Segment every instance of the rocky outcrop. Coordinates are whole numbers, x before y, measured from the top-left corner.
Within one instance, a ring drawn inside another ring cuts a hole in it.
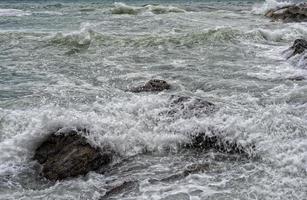
[[[305,77],[303,76],[294,76],[287,78],[287,80],[294,81],[301,81],[305,80]]]
[[[88,133],[84,128],[83,130],[79,130],[59,131],[52,133],[41,143],[35,151],[34,160],[41,164],[42,168],[42,175],[46,178],[50,180],[60,180],[71,177],[75,177],[80,175],[84,175],[91,171],[94,171],[98,169],[102,166],[110,163],[112,159],[112,155],[110,151],[106,150],[103,151],[101,148],[92,146],[86,139],[82,134]]]
[[[265,16],[270,18],[274,21],[293,22],[306,22],[307,20],[307,3],[300,3],[302,4],[297,4],[289,5],[273,9],[270,10],[265,13]]]
[[[303,39],[296,39],[293,44],[290,48],[289,50],[292,51],[289,57],[288,58],[295,56],[295,55],[304,53],[307,49],[307,41]]]
[[[224,139],[221,137],[221,133],[217,130],[213,130],[211,131],[215,134],[208,135],[210,134],[200,133],[191,136],[191,143],[187,144],[186,147],[189,148],[204,150],[208,150],[213,149],[220,152],[224,153],[233,154],[239,154],[246,157],[250,157],[251,155],[250,150],[255,148],[255,146],[254,145],[244,146],[234,141],[228,141]]]
[[[165,90],[167,90],[171,88],[170,83],[169,85],[166,81],[157,79],[153,79],[149,81],[145,84],[146,85],[136,87],[129,90],[130,91],[135,93],[144,92],[159,92]]]

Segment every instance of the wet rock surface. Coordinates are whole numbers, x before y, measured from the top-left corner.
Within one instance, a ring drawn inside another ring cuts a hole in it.
[[[298,54],[301,54],[305,52],[307,48],[307,41],[303,39],[296,39],[293,44],[293,45],[288,49],[292,51],[289,57],[289,58],[294,56]]]
[[[204,150],[208,150],[213,149],[219,152],[230,154],[239,154],[246,157],[250,157],[251,155],[249,151],[250,149],[254,149],[255,147],[254,145],[250,145],[246,147],[234,141],[228,141],[222,138],[221,135],[218,130],[214,130],[212,131],[216,134],[212,135],[207,135],[204,133],[200,133],[193,135],[191,139],[191,143],[186,145],[187,148],[197,149]]]
[[[270,18],[274,21],[293,22],[306,22],[307,20],[307,3],[300,3],[302,4],[297,4],[289,5],[273,9],[270,10],[265,13],[265,16]]]
[[[153,79],[145,83],[145,85],[132,88],[128,91],[136,93],[145,92],[159,92],[165,90],[167,90],[171,88],[171,85],[166,82],[167,81],[157,79]]]
[[[102,166],[110,163],[112,159],[112,155],[110,151],[104,151],[98,147],[94,147],[88,143],[85,137],[81,135],[88,132],[85,130],[71,130],[63,132],[59,131],[50,134],[38,147],[35,151],[35,156],[32,158],[42,165],[42,176],[50,180],[60,180],[71,177],[75,177],[80,175],[84,175],[91,171],[94,171],[98,169]]]

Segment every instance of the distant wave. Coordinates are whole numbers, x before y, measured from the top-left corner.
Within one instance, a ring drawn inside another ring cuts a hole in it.
[[[145,12],[150,12],[154,14],[163,14],[175,12],[174,13],[182,12],[186,12],[185,10],[177,7],[171,6],[153,5],[145,5],[141,7],[135,6],[131,6],[123,3],[117,2],[115,3],[114,4],[114,8],[111,9],[112,14],[127,14],[134,15]]]
[[[24,11],[16,9],[0,9],[0,17],[16,17],[27,16],[33,14],[30,12]]]
[[[215,42],[222,43],[236,43],[239,41],[262,42],[268,41],[273,42],[278,42],[283,41],[288,42],[301,37],[307,36],[307,29],[303,27],[305,25],[286,27],[277,32],[269,29],[262,29],[256,28],[253,30],[245,31],[228,27],[222,27],[183,34],[166,34],[162,35],[152,34],[138,36],[134,37],[127,36],[116,36],[98,32],[88,24],[79,31],[76,31],[68,33],[57,33],[47,39],[51,45],[63,46],[70,48],[87,49],[92,44],[96,45],[124,47],[155,47],[163,45],[170,45],[178,47],[183,46],[190,48],[197,46]]]
[[[241,30],[236,28],[226,27],[220,27],[199,31],[192,31],[188,33],[180,34],[182,33],[174,34],[147,34],[134,36],[128,35],[121,35],[115,36],[111,33],[104,33],[99,31],[99,24],[84,23],[79,30],[67,32],[43,33],[30,33],[5,31],[0,33],[0,41],[7,41],[7,36],[12,37],[26,37],[29,35],[37,36],[36,38],[44,38],[43,40],[48,43],[48,45],[77,50],[87,50],[91,45],[98,46],[131,47],[138,48],[146,47],[145,48],[164,46],[183,47],[191,48],[213,43],[220,43],[225,44],[242,42],[261,43],[269,41],[270,42],[283,42],[286,44],[292,43],[295,39],[307,37],[307,29],[305,24],[291,24],[278,30],[273,30],[269,28],[260,28],[256,27],[250,30]]]

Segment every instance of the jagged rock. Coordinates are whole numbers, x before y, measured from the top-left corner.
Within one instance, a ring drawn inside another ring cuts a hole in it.
[[[289,58],[295,56],[295,55],[304,53],[307,48],[307,41],[303,39],[296,39],[293,44],[290,48],[289,50],[292,50],[292,52],[290,56],[289,57]]]
[[[80,135],[88,132],[84,129],[80,130],[58,131],[50,134],[38,147],[35,151],[34,160],[35,160],[42,165],[42,175],[46,178],[50,180],[60,180],[71,177],[75,177],[80,175],[84,175],[91,171],[94,171],[98,169],[103,165],[110,163],[112,159],[112,155],[110,151],[106,150],[104,152],[101,148],[90,145],[84,136]]]
[[[221,134],[218,130],[213,130],[211,131],[215,134],[208,135],[204,133],[199,133],[191,136],[191,143],[187,144],[186,147],[189,148],[205,150],[214,149],[220,152],[224,153],[235,154],[239,154],[248,157],[250,157],[250,148],[253,149],[256,147],[254,145],[250,145],[246,147],[234,141],[228,141],[224,139],[220,136]]]
[[[149,81],[143,86],[141,86],[130,89],[129,91],[137,93],[142,92],[157,92],[170,89],[172,87],[166,81],[157,79],[154,79]]]
[[[270,18],[274,21],[276,21],[280,20],[284,22],[306,22],[307,20],[307,3],[300,3],[302,4],[297,4],[289,5],[272,9],[266,12],[265,15],[265,16]]]

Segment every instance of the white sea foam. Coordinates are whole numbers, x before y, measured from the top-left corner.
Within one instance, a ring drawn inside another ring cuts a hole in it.
[[[302,62],[299,55],[292,57],[289,62],[280,54],[291,45],[295,39],[306,37],[306,23],[287,24],[263,22],[262,17],[238,12],[230,7],[230,11],[211,11],[189,12],[173,15],[155,15],[151,10],[155,5],[128,8],[128,13],[138,11],[132,17],[113,15],[103,12],[97,12],[97,21],[93,20],[89,23],[82,19],[80,28],[69,29],[71,21],[62,20],[60,15],[56,25],[50,22],[56,33],[46,38],[51,33],[39,34],[36,28],[46,28],[37,23],[34,30],[27,32],[2,31],[0,36],[3,43],[0,47],[6,57],[0,67],[0,107],[0,199],[99,199],[112,186],[127,180],[138,180],[139,186],[136,191],[118,193],[113,199],[149,199],[158,200],[162,198],[223,199],[304,199],[306,195],[303,189],[306,185],[307,160],[306,147],[307,93],[306,80],[294,81],[287,79],[293,76],[306,76],[306,69],[291,61]],[[79,127],[88,129],[91,133],[86,136],[91,143],[103,147],[106,143],[116,151],[116,158],[105,175],[92,172],[85,176],[55,183],[43,182],[34,171],[32,157],[35,149],[47,134],[59,127],[74,128]],[[239,155],[223,154],[214,150],[202,151],[184,151],[181,145],[190,142],[192,134],[202,133],[212,135],[211,127],[217,129],[223,141],[234,141],[247,148],[253,159],[245,159]],[[164,114],[170,109],[170,99],[172,95],[195,97],[210,101],[216,105],[217,111],[209,115],[195,115],[186,108],[171,117]],[[159,93],[145,93],[135,94],[123,91],[128,87],[142,84],[150,78],[166,79],[172,86],[171,90]],[[166,182],[158,180],[177,173],[181,175],[188,164],[209,163],[209,170]],[[86,48],[86,53],[71,56],[63,55],[67,48]],[[36,15],[34,19],[45,23],[45,16]],[[79,16],[80,6],[70,11]],[[150,179],[157,179],[157,183],[151,184]],[[239,17],[235,20],[231,17],[233,13]],[[249,144],[254,144],[256,148],[249,148]],[[141,14],[151,13],[150,17]],[[213,4],[219,10],[219,4]]]
[[[60,16],[65,14],[61,13],[63,12],[51,11],[42,11],[38,12],[34,12],[35,14],[48,15],[60,15]]]
[[[33,13],[26,11],[24,11],[16,9],[0,9],[0,17],[18,17],[31,15]]]
[[[252,9],[252,13],[257,14],[265,14],[268,10],[288,5],[292,3],[291,1],[286,1],[270,0],[265,0],[265,2],[263,3],[258,3],[254,5]]]
[[[117,3],[114,3],[114,8],[110,9],[113,14],[133,14],[133,15],[146,12],[150,12],[154,14],[161,14],[172,13],[185,12],[185,10],[174,6],[170,6],[154,5],[146,5],[141,7],[137,6],[131,6],[124,3],[119,2],[115,2]]]

